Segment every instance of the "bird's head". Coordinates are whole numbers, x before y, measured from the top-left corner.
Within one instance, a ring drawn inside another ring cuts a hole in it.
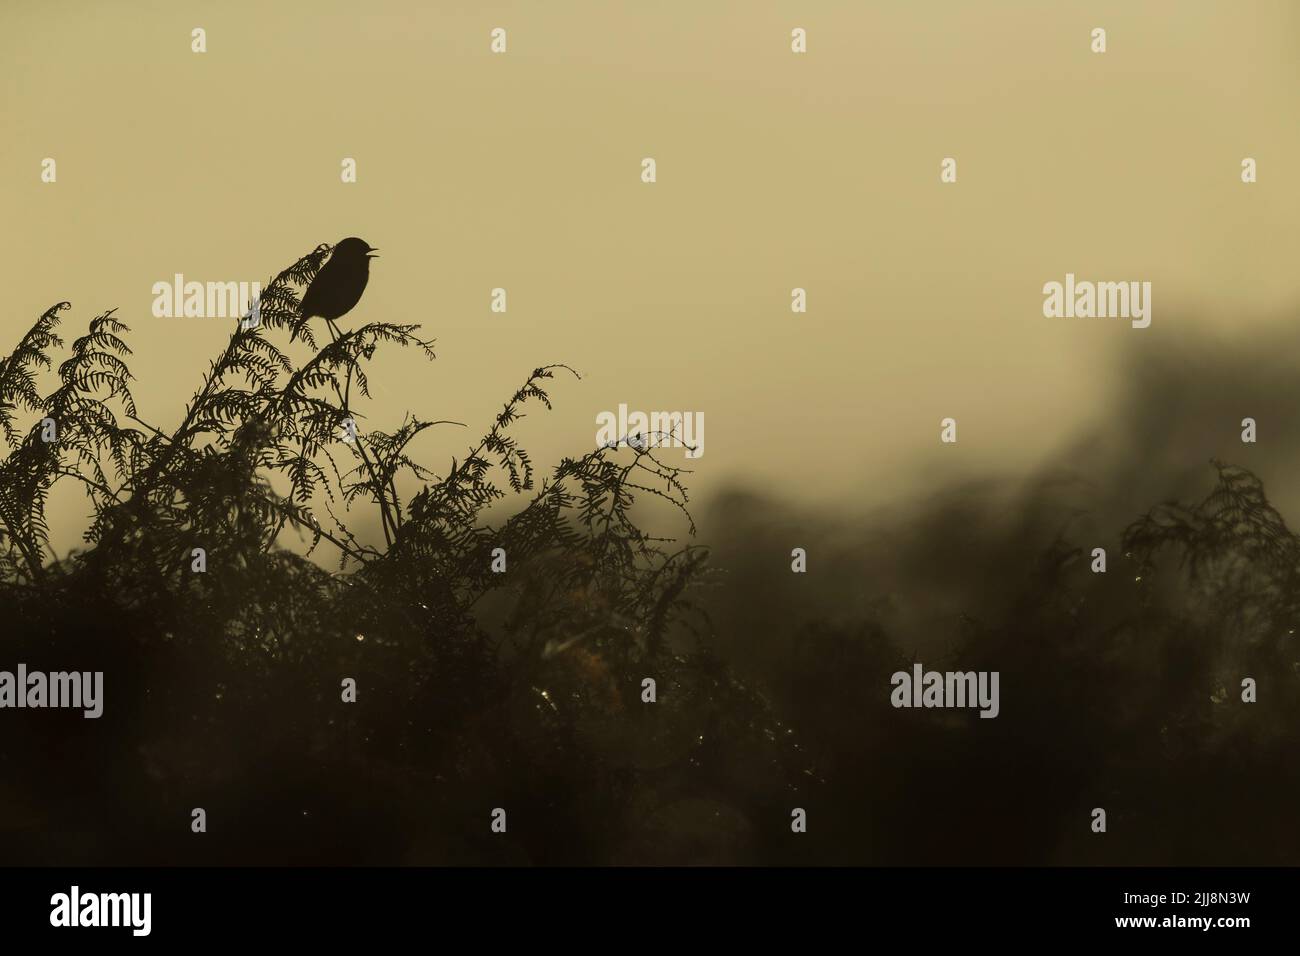
[[[332,256],[346,260],[358,261],[376,257],[377,250],[360,238],[350,237],[342,240],[335,246]]]

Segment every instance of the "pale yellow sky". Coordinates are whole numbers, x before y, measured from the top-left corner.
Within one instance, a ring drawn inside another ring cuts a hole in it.
[[[672,2],[163,2],[121,4],[10,0],[1,5],[0,274],[9,293],[0,326],[5,352],[50,303],[71,300],[65,334],[112,306],[129,325],[143,416],[172,425],[228,331],[220,320],[152,318],[150,286],[181,271],[189,280],[263,280],[318,244],[358,234],[383,251],[354,319],[420,322],[437,341],[438,362],[380,352],[371,425],[391,429],[406,408],[475,426],[432,434],[417,451],[437,470],[464,448],[535,365],[567,361],[585,380],[557,383],[555,413],[530,416],[521,429],[540,463],[593,446],[596,414],[619,406],[704,412],[708,442],[692,484],[700,500],[736,481],[774,482],[790,495],[863,504],[963,467],[1038,463],[1109,406],[1118,354],[1163,349],[1204,321],[1222,335],[1248,337],[1300,299],[1300,122],[1300,3],[1278,2]],[[1041,286],[1064,276],[1153,282],[1153,326],[1135,331],[1125,321],[1044,319]],[[938,421],[949,414],[961,423],[958,447],[939,446]],[[507,28],[508,54],[489,53],[489,30]],[[958,183],[938,182],[942,157],[958,159]],[[808,314],[789,312],[793,286],[808,289]],[[489,312],[490,289],[508,289],[509,312]],[[1239,182],[1244,156],[1259,160],[1259,183]],[[790,53],[790,29],[808,30],[808,54]],[[56,536],[80,529],[79,514],[56,515]],[[1107,28],[1109,52],[1091,53],[1089,31]],[[340,183],[342,158],[357,158],[358,183]],[[42,158],[57,159],[58,183],[40,183]],[[644,156],[658,161],[658,183],[639,181]],[[207,30],[208,53],[190,52],[192,28]]]

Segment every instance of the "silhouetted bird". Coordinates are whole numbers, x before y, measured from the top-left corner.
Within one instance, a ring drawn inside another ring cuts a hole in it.
[[[369,274],[369,261],[376,251],[360,238],[350,237],[342,240],[336,245],[330,257],[304,293],[300,311],[304,319],[319,315],[331,323],[348,312],[358,303],[367,285]]]

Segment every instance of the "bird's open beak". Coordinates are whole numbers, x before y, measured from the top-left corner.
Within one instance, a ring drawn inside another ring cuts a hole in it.
[[[376,258],[378,257],[377,253],[377,249],[371,248],[367,254],[367,258]]]

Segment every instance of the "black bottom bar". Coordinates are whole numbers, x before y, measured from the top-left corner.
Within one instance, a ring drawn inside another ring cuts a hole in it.
[[[732,944],[748,938],[761,945],[878,937],[873,934],[900,933],[913,941],[1113,938],[1131,937],[1137,942],[1185,941],[1196,936],[1232,944],[1246,934],[1283,932],[1291,921],[1298,873],[1293,869],[964,869],[397,869],[49,869],[0,870],[0,912],[7,942],[36,936],[95,944],[116,937],[127,941],[148,925],[148,938],[174,942],[277,941],[338,945],[348,941],[377,943],[415,934],[431,942],[496,944],[516,939],[537,945],[602,938],[611,943],[716,938]]]

